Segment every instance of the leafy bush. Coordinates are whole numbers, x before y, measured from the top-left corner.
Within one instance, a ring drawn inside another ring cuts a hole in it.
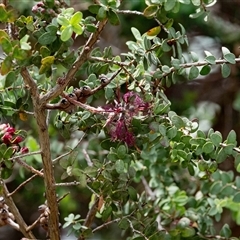
[[[62,1],[46,0],[33,5],[31,16],[18,15],[14,7],[6,3],[0,5],[0,20],[7,28],[0,30],[0,42],[3,53],[1,64],[2,83],[0,113],[5,122],[0,125],[1,135],[1,177],[2,195],[0,203],[0,226],[9,225],[22,232],[26,239],[35,239],[32,229],[39,223],[50,239],[60,239],[60,229],[58,205],[62,202],[65,216],[63,226],[79,239],[85,239],[96,235],[100,230],[111,226],[128,240],[155,239],[233,239],[230,228],[226,222],[219,232],[215,227],[215,221],[220,221],[224,209],[229,209],[235,221],[239,224],[240,178],[232,171],[222,171],[218,165],[230,157],[234,160],[235,171],[240,172],[240,150],[237,146],[237,135],[232,129],[225,140],[220,132],[211,129],[207,132],[200,131],[198,121],[179,115],[171,109],[171,102],[165,94],[165,88],[183,81],[188,81],[210,74],[212,66],[220,65],[223,78],[229,77],[231,70],[230,65],[240,61],[226,47],[222,47],[222,58],[218,59],[209,51],[205,51],[205,57],[202,61],[194,51],[183,55],[188,44],[185,27],[180,23],[173,22],[172,13],[178,13],[181,6],[185,7],[190,5],[196,9],[189,17],[194,18],[201,17],[207,19],[209,7],[216,2],[212,0],[173,0],[169,1],[157,0],[145,0],[145,8],[142,12],[129,9],[127,4],[120,0],[101,0],[88,4],[88,12],[77,11]],[[113,53],[111,46],[101,48],[95,46],[107,24],[118,25],[126,14],[142,16],[156,25],[143,34],[136,27],[129,25],[133,38],[126,42],[128,50],[118,55]],[[39,207],[39,218],[29,226],[25,223],[15,204],[15,197],[22,188],[36,177],[43,179],[44,183],[39,181],[38,195],[45,191],[46,201],[42,196],[42,203]],[[75,186],[75,191],[84,191],[88,198],[89,209],[84,216],[73,210],[65,197],[68,193],[63,189]],[[10,193],[5,180],[12,175],[17,167],[19,174],[14,180],[22,182]],[[85,44],[76,47],[79,38],[84,39]],[[9,126],[10,119],[17,127]]]

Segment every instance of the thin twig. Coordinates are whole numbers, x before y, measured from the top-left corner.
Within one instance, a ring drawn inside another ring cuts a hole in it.
[[[18,186],[18,187],[13,190],[15,191],[13,191],[7,195],[9,196],[9,197],[13,195],[24,186],[33,179],[38,176],[40,175],[37,174],[35,174],[33,175],[26,180],[22,183],[19,185]]]
[[[62,200],[71,193],[69,192],[66,193],[62,196],[57,199],[58,204],[61,200]]]
[[[141,179],[145,189],[145,192],[148,193],[146,194],[150,196],[152,200],[155,200],[156,196],[152,190],[149,186],[145,178],[146,177],[142,177]]]
[[[131,15],[129,14],[133,15],[144,16],[143,12],[128,10],[116,10],[117,13]],[[164,31],[168,33],[169,32],[165,26],[155,17],[154,19]]]
[[[87,163],[89,167],[92,167],[93,165],[93,163],[86,150],[87,149],[83,149],[82,151],[85,157]]]
[[[32,232],[25,230],[27,229],[27,225],[23,219],[16,206],[13,200],[9,194],[9,192],[5,183],[2,180],[1,184],[3,187],[3,195],[7,205],[8,205],[10,210],[14,216],[16,220],[16,221],[20,227],[20,230],[25,237],[29,238],[36,239]]]
[[[63,154],[52,160],[53,164],[54,164],[64,157],[65,157],[71,154],[79,145],[82,141],[86,134],[85,131],[83,134],[76,145],[75,144],[75,148],[74,146],[69,152]]]
[[[28,153],[15,156],[14,156],[8,159],[11,161],[21,157],[21,158],[30,156],[35,155],[41,154],[41,149],[40,151],[30,152]]]
[[[87,215],[83,225],[88,228],[89,228],[93,221],[96,214],[98,210],[98,207],[99,199],[98,197],[90,209]],[[80,235],[78,239],[79,240],[83,240],[86,238],[82,235]]]
[[[122,62],[116,61],[112,59],[110,59],[99,57],[91,56],[90,55],[89,60],[93,60],[99,62],[110,63],[121,67],[123,66],[127,66],[125,67],[129,66],[129,63]]]
[[[91,94],[89,95],[93,95],[94,94],[105,87],[106,86],[120,73],[122,69],[121,68],[119,69],[113,73],[113,75],[108,79],[107,83],[102,84],[95,88],[91,90]]]
[[[61,186],[73,186],[80,185],[80,182],[74,181],[72,182],[68,182],[60,183],[56,183],[55,186],[59,187],[59,186],[63,187]]]
[[[93,229],[92,232],[93,233],[99,230],[100,230],[105,227],[113,223],[115,223],[120,221],[124,218],[119,218],[115,219],[111,221],[105,223]]]
[[[189,68],[193,66],[200,67],[200,66],[211,65],[217,65],[225,63],[230,64],[227,60],[223,59],[219,59],[221,60],[215,60],[215,64],[210,64],[209,62],[205,61],[189,63],[184,63],[179,65],[179,68]],[[167,73],[163,73],[162,77],[165,77],[178,70],[174,67],[171,67]],[[236,63],[237,62],[240,62],[240,58],[235,58]]]
[[[132,222],[128,219],[126,220],[128,221],[133,232],[138,234],[142,236],[145,240],[149,240],[149,238],[148,238],[140,231],[135,229],[133,226]]]
[[[44,177],[44,174],[41,172],[37,170],[31,166],[27,164],[27,163],[23,161],[19,158],[16,158],[15,160],[18,164],[27,169],[33,173],[36,174],[41,177]]]

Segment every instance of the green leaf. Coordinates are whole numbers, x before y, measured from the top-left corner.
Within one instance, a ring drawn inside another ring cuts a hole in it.
[[[5,75],[11,70],[12,66],[12,60],[10,56],[7,56],[3,61],[1,64],[1,69],[0,71],[1,75]]]
[[[124,159],[125,158],[127,153],[127,149],[125,145],[120,145],[117,150],[117,154],[120,159]]]
[[[201,0],[191,0],[192,4],[195,6],[200,6],[201,4]]]
[[[224,150],[224,148],[222,148],[218,151],[216,159],[217,163],[220,163],[224,161],[225,159],[226,161],[227,156],[228,156]]]
[[[96,14],[98,14],[98,12],[101,6],[97,4],[93,4],[89,6],[88,9],[91,13]]]
[[[199,60],[198,54],[194,52],[191,51],[190,54],[193,61],[194,62],[198,62]]]
[[[213,56],[208,56],[205,58],[206,62],[208,62],[209,64],[213,64],[211,65],[215,64],[215,62],[216,58]]]
[[[74,25],[73,27],[72,25],[72,30],[78,35],[82,35],[83,31],[83,28],[79,25]]]
[[[227,138],[226,143],[229,144],[236,144],[237,142],[237,136],[235,131],[233,130],[231,130],[228,135]]]
[[[165,52],[169,52],[172,48],[168,43],[168,41],[169,40],[165,39],[162,44],[162,50]]]
[[[69,26],[65,28],[61,33],[61,40],[64,42],[68,41],[71,37],[73,32],[73,30],[72,26]]]
[[[1,178],[6,179],[8,179],[12,174],[13,169],[11,168],[12,169],[8,168],[2,168],[1,171]]]
[[[102,219],[104,222],[111,216],[112,212],[112,208],[113,207],[109,206],[103,211],[102,215]]]
[[[235,55],[232,53],[227,53],[229,54],[225,54],[224,57],[225,60],[232,64],[235,64],[236,63],[235,59]]]
[[[6,22],[8,19],[8,14],[5,8],[5,5],[1,4],[0,7],[0,21],[2,22]]]
[[[171,71],[170,67],[166,65],[163,65],[161,70],[165,73],[170,73]]]
[[[217,147],[219,146],[222,141],[222,136],[220,132],[217,131],[213,133],[210,135],[210,138],[213,144]]]
[[[131,27],[131,31],[136,40],[142,41],[142,38],[140,33],[138,29],[134,27]]]
[[[173,124],[173,126],[174,124],[176,128],[179,129],[183,127],[185,127],[185,123],[182,118],[176,115],[174,115],[171,119],[171,120]]]
[[[53,35],[49,32],[47,32],[43,34],[38,38],[38,42],[42,45],[48,45],[54,42],[56,39],[57,38],[56,35]]]
[[[223,55],[225,55],[229,53],[230,53],[229,49],[225,47],[222,47],[222,51]]]
[[[70,25],[69,21],[66,17],[62,16],[58,16],[57,21],[60,25],[66,27]]]
[[[7,149],[4,154],[3,157],[3,159],[6,159],[10,164],[11,167],[13,163],[10,161],[7,160],[11,157],[12,157],[14,150],[12,147],[11,147],[7,148]],[[9,167],[8,165],[7,167]]]
[[[129,221],[125,218],[122,218],[118,224],[119,228],[124,229],[124,230],[128,229],[130,224],[129,225]]]
[[[232,186],[230,185],[225,185],[221,190],[221,194],[228,197],[228,196],[232,196],[234,193],[235,192]]]
[[[217,181],[213,183],[209,190],[210,193],[214,195],[215,195],[219,194],[222,188],[222,182],[218,181]]]
[[[229,65],[225,63],[221,64],[221,71],[223,78],[227,78],[230,74],[231,73],[231,69]]]
[[[176,0],[173,0],[169,1],[165,1],[164,8],[166,12],[167,10],[167,12],[172,10],[175,6],[176,2]]]
[[[233,200],[233,202],[240,203],[240,192],[238,192],[234,195]]]
[[[4,31],[5,30],[0,29],[0,44],[2,44],[2,39],[5,38],[6,38],[10,41],[8,34]]]
[[[194,236],[196,233],[195,229],[192,227],[188,227],[184,228],[181,232],[181,236],[185,238],[189,238]]]
[[[211,67],[209,65],[205,65],[205,67],[204,65],[200,71],[200,74],[204,76],[209,74],[211,70]]]
[[[172,67],[176,68],[174,69],[179,69],[180,67],[181,61],[178,59],[176,59],[172,58],[171,63]]]
[[[159,26],[152,28],[147,31],[146,34],[149,40],[150,39],[151,39],[159,34],[161,30],[161,27]]]
[[[1,40],[1,46],[3,51],[7,54],[9,54],[12,50],[12,45],[10,41],[7,37],[2,37]]]
[[[156,5],[152,5],[148,6],[148,7],[144,9],[143,14],[145,17],[149,18],[153,18],[156,14],[158,10],[158,6]]]
[[[128,187],[128,192],[130,199],[134,201],[138,201],[137,193],[136,189],[131,186]]]
[[[112,9],[108,9],[110,10],[107,12],[108,19],[111,24],[115,26],[120,24],[120,20],[116,12],[115,13]]]
[[[117,160],[115,164],[115,168],[116,170],[119,174],[123,173],[125,168],[124,169],[124,164],[123,160]]]
[[[80,12],[76,12],[71,18],[69,22],[70,22],[71,25],[77,25],[81,22],[82,18],[82,13]]]
[[[95,32],[97,28],[94,24],[86,24],[85,26],[87,31],[90,32]]]
[[[202,149],[204,153],[208,154],[212,152],[213,150],[214,152],[214,148],[215,148],[212,142],[207,142],[203,145],[203,149]]]
[[[5,86],[3,87],[7,88],[11,86],[16,80],[17,76],[16,78],[16,73],[14,71],[10,71],[7,75],[5,81]]]
[[[191,66],[189,73],[189,78],[188,76],[189,80],[191,80],[197,78],[199,74],[199,69],[195,66]]]
[[[228,224],[224,224],[224,225],[220,231],[220,235],[223,237],[228,238],[230,237],[232,233],[230,228]]]
[[[97,15],[97,20],[101,21],[107,18],[107,13],[104,7],[100,7],[98,12]]]

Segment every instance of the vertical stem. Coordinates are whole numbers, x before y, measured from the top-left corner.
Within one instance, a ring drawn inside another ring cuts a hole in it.
[[[50,141],[48,131],[48,127],[46,121],[47,117],[46,114],[46,110],[43,109],[38,103],[38,101],[35,101],[35,116],[37,123],[38,127],[39,139],[40,144],[42,153],[41,152],[43,166],[44,176],[44,180],[46,192],[46,197],[48,206],[50,210],[49,225],[49,236],[51,240],[60,240],[59,224],[58,211],[58,205],[55,186],[55,182],[53,166],[51,158],[50,143]]]

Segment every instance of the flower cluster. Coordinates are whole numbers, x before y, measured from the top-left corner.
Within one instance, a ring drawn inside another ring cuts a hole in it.
[[[15,152],[26,153],[28,152],[28,148],[26,147],[20,147],[19,144],[20,143],[24,140],[22,136],[17,134],[19,133],[9,124],[0,124],[0,136],[1,140],[0,142],[6,144],[8,147],[12,147],[15,151]]]
[[[49,22],[52,17],[56,17],[59,12],[59,8],[61,7],[61,3],[58,1],[54,1],[54,5],[50,8],[46,2],[42,1],[41,1],[32,7],[32,12],[38,16],[38,17],[49,20]]]
[[[114,106],[105,106],[105,110],[106,109],[110,112],[109,117],[106,124],[108,126],[109,132],[110,135],[113,141],[117,141],[116,140],[124,142],[129,146],[133,146],[135,143],[135,137],[131,129],[131,124],[133,117],[136,117],[141,115],[145,115],[147,114],[149,109],[150,109],[150,104],[146,102],[141,98],[139,94],[138,94],[134,92],[130,91],[128,92],[122,96],[122,100],[119,102],[115,102]]]

